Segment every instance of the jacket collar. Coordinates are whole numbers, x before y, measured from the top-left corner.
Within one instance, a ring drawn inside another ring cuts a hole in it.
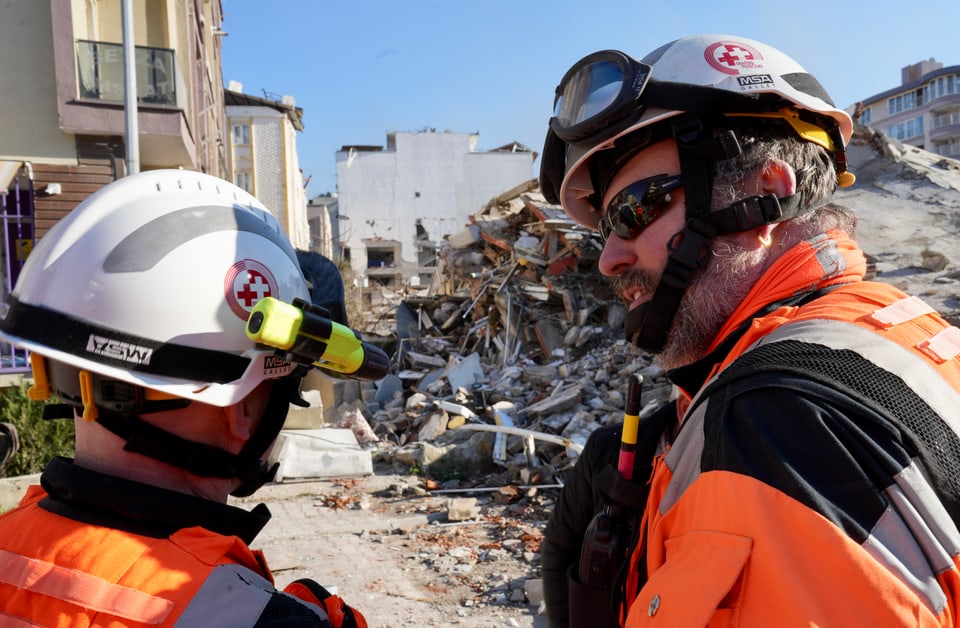
[[[39,505],[49,511],[78,521],[126,531],[155,538],[165,538],[184,528],[201,527],[218,534],[238,537],[248,546],[269,520],[270,514],[265,504],[260,504],[251,511],[193,496],[97,472],[78,466],[71,459],[58,457],[50,462],[41,474],[41,484],[48,495]]]
[[[668,378],[691,398],[696,393],[751,327],[755,319],[765,316],[783,307],[796,307],[818,298],[834,287],[862,279],[866,271],[866,259],[854,241],[841,232],[829,232],[797,244],[781,256],[760,278],[722,328],[708,354],[693,363],[668,371]]]

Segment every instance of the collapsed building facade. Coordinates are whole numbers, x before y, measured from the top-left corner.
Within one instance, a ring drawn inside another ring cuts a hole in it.
[[[572,462],[591,431],[601,425],[622,420],[628,378],[638,372],[646,377],[642,403],[651,409],[669,398],[671,388],[650,358],[623,340],[623,322],[627,311],[596,267],[603,246],[597,234],[572,222],[558,206],[547,203],[533,180],[498,195],[470,217],[462,230],[446,237],[436,251],[436,267],[428,284],[394,290],[387,286],[364,290],[364,304],[349,323],[386,348],[394,361],[390,374],[374,386],[339,381],[340,387],[355,387],[355,392],[338,393],[327,419],[354,427],[361,442],[376,443],[386,459],[448,475],[454,469],[473,471],[518,463],[527,480],[534,469],[541,480],[552,472],[545,467],[562,467]]]

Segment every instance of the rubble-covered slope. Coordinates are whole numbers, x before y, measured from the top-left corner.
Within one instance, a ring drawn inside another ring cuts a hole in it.
[[[876,259],[877,279],[891,283],[909,293],[923,297],[954,322],[960,321],[960,161],[946,158],[889,139],[864,127],[858,127],[850,148],[850,167],[857,177],[856,185],[837,193],[837,202],[854,209],[860,218],[857,238],[866,253]]]

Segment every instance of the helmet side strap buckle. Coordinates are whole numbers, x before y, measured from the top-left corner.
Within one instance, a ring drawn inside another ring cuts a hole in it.
[[[45,360],[42,355],[35,353],[30,353],[30,364],[34,382],[28,389],[27,394],[30,399],[34,401],[45,401],[50,399],[52,393]]]
[[[83,407],[82,419],[88,423],[97,420],[99,413],[95,400],[93,380],[92,374],[88,371],[84,370],[80,370],[78,375],[80,384],[81,399]]]

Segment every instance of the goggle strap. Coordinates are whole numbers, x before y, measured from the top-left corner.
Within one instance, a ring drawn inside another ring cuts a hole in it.
[[[540,180],[541,191],[546,201],[551,204],[560,204],[560,190],[566,171],[565,165],[567,149],[566,143],[557,136],[552,130],[548,129],[541,161]]]
[[[0,327],[9,335],[26,339],[43,339],[42,343],[51,349],[112,367],[138,373],[178,379],[217,383],[229,383],[242,377],[250,363],[249,358],[229,352],[182,345],[150,339],[94,324],[48,308],[23,302],[12,296],[7,301],[8,308],[0,323]]]
[[[717,235],[745,232],[760,226],[777,222],[799,215],[799,199],[797,195],[793,195],[780,199],[774,193],[762,196],[754,196],[737,201],[725,208],[713,211],[702,219],[709,221]]]

